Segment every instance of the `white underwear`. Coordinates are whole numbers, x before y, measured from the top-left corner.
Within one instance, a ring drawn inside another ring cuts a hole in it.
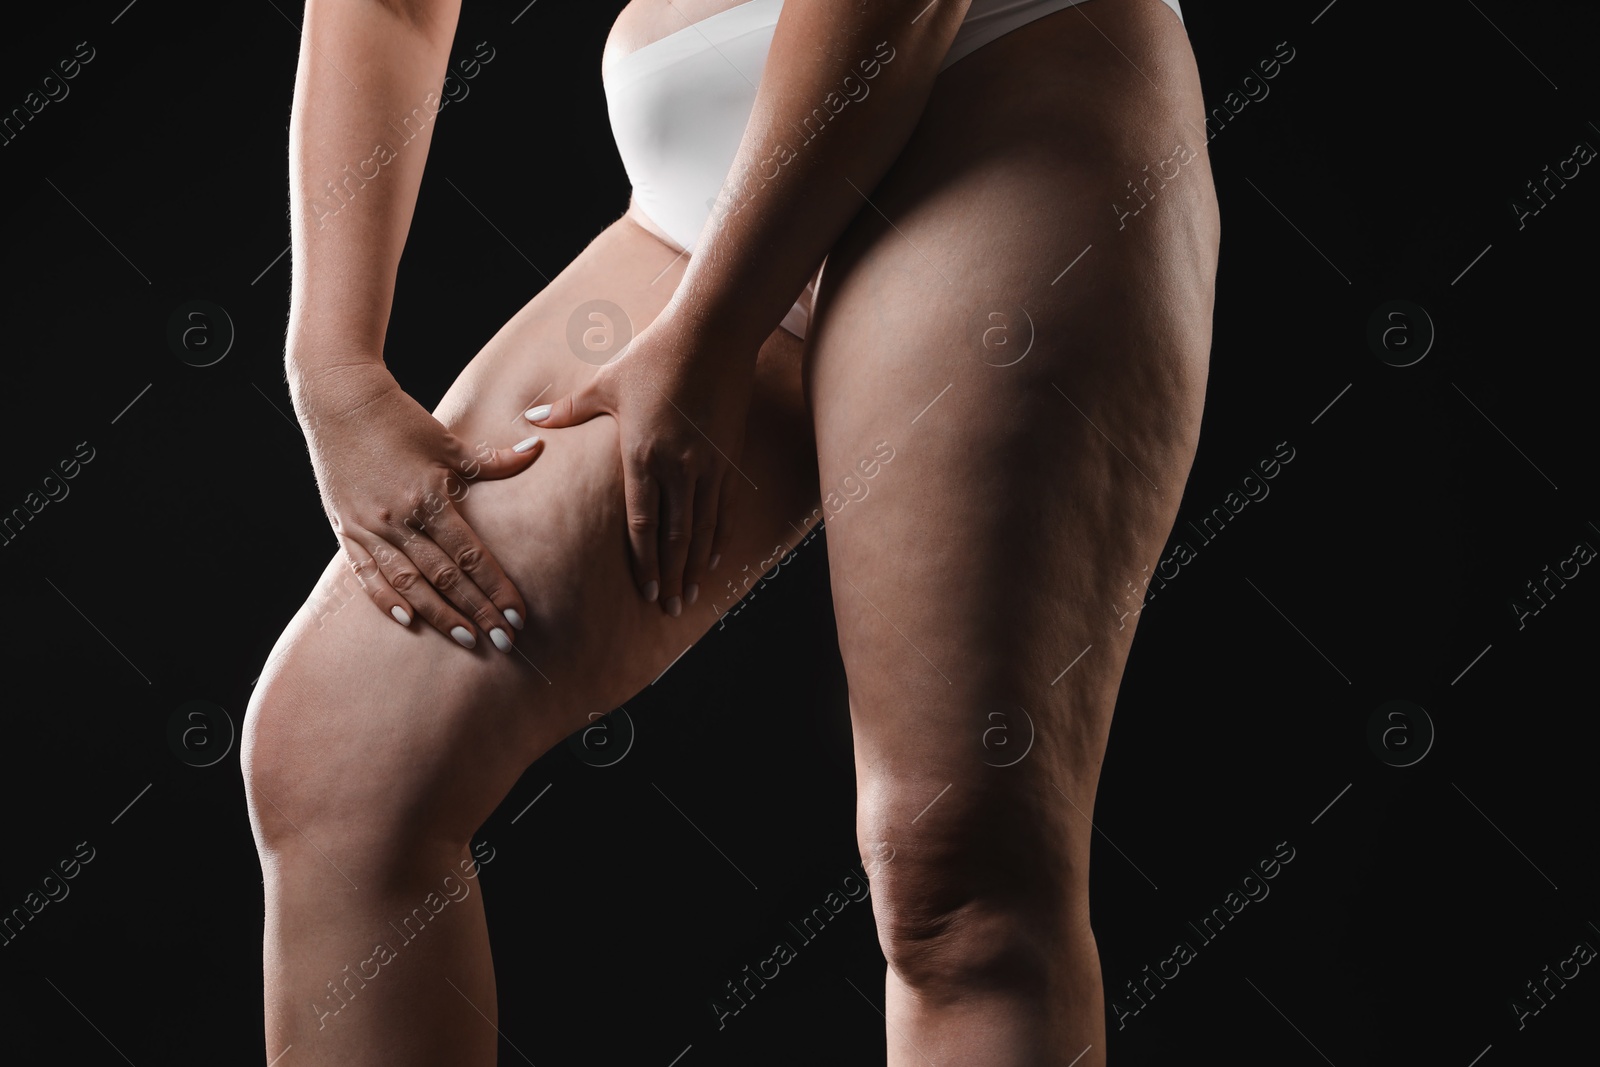
[[[602,72],[612,132],[632,187],[635,207],[684,251],[692,253],[731,168],[748,123],[783,0],[747,0],[617,58]],[[1032,21],[1086,0],[974,0],[940,68],[941,72],[975,50]],[[876,63],[892,60],[892,51],[859,57],[864,64],[817,110],[796,138],[816,136],[832,114],[869,94]],[[779,325],[800,338],[805,336],[814,295],[814,277]],[[1162,0],[1181,18],[1179,0]]]

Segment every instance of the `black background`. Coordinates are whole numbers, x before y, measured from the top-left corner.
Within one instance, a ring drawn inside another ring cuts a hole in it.
[[[1600,146],[1589,4],[1325,2],[1203,4],[1184,11],[1212,106],[1286,40],[1296,56],[1210,143],[1224,223],[1212,370],[1200,452],[1174,534],[1199,552],[1146,607],[1122,691],[1097,806],[1092,901],[1109,997],[1188,938],[1199,956],[1108,1039],[1118,1065],[1205,1057],[1252,1064],[1536,1064],[1591,1057],[1600,975],[1589,965],[1520,1030],[1510,1000],[1581,941],[1600,946],[1594,842],[1593,566],[1519,626],[1510,601],[1581,541],[1600,547],[1592,448],[1593,244],[1600,180],[1587,166],[1520,228],[1511,200],[1582,141]],[[168,743],[168,721],[185,700],[214,702],[237,724],[266,653],[333,548],[280,369],[290,274],[284,152],[301,12],[283,0],[196,4],[97,2],[8,9],[0,62],[0,111],[8,112],[83,40],[96,56],[0,155],[4,212],[6,436],[0,508],[9,513],[85,440],[95,457],[9,545],[3,795],[7,831],[0,908],[10,912],[82,840],[96,857],[1,953],[4,1049],[16,1062],[261,1063],[261,888],[234,748],[214,767],[187,766]],[[853,904],[720,1031],[709,998],[835,888],[855,859],[848,721],[820,537],[751,606],[628,706],[637,737],[621,763],[594,768],[560,746],[537,763],[478,835],[496,850],[483,876],[494,935],[504,1063],[747,1064],[882,1063],[882,965],[866,904]],[[439,123],[397,292],[388,357],[403,385],[430,407],[464,363],[543,282],[623,208],[628,186],[609,136],[597,62],[618,1],[467,2],[453,55],[488,40],[497,54]],[[173,312],[196,298],[225,307],[237,335],[225,360],[186,366],[165,339]],[[1437,337],[1420,363],[1391,367],[1366,341],[1374,310],[1397,298],[1424,307]],[[1436,736],[1418,763],[1390,767],[1368,741],[1368,719],[1390,699],[1424,707]],[[1187,930],[1281,841],[1296,856],[1212,945]],[[1296,457],[1212,544],[1185,530],[1285,440]]]

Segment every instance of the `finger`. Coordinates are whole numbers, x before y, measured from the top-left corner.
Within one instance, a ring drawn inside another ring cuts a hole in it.
[[[646,602],[657,602],[660,587],[657,548],[657,535],[659,527],[659,491],[656,481],[641,464],[629,461],[624,466],[624,493],[629,539],[636,583]]]
[[[695,482],[686,477],[662,484],[661,528],[658,535],[659,544],[662,606],[668,615],[676,617],[682,613],[682,600],[683,574],[691,541],[695,488]]]
[[[525,412],[525,417],[529,421],[545,427],[558,428],[578,424],[610,410],[602,395],[602,381],[598,376],[583,386],[549,404],[534,407]]]
[[[430,521],[430,529],[435,543],[483,595],[473,618],[489,635],[497,648],[504,652],[510,652],[512,631],[521,629],[528,612],[522,597],[493,556],[458,512],[448,506]]]
[[[701,583],[706,579],[718,520],[721,474],[713,474],[701,478],[695,485],[691,525],[691,539],[688,546],[683,581],[683,596],[685,606],[693,605],[698,598]]]
[[[403,626],[409,627],[413,617],[413,611],[409,603],[398,593],[384,576],[372,553],[350,537],[341,536],[340,541],[344,557],[349,564],[358,584],[378,606]],[[319,612],[319,621],[324,613]]]
[[[431,524],[421,530],[404,528],[401,550],[420,575],[408,596],[419,586],[428,586],[450,606],[457,617],[450,626],[440,628],[465,649],[476,648],[478,630],[488,632],[494,628],[500,628],[509,648],[509,638],[502,618],[486,596],[448,553],[433,540],[434,528]]]
[[[707,569],[715,572],[721,561],[721,556],[731,544],[736,528],[737,509],[734,504],[742,490],[739,483],[743,476],[731,468],[724,473],[717,498],[716,523]]]
[[[490,448],[486,444],[473,451],[460,442],[455,467],[469,480],[497,480],[513,476],[526,470],[537,460],[544,450],[544,440],[540,435],[534,434],[509,447]],[[451,494],[451,499],[458,500],[465,494]]]
[[[367,546],[389,586],[422,618],[442,633],[468,648],[475,647],[476,640],[472,633],[469,620],[449,604],[429,583],[415,563],[407,554],[376,534],[370,534]]]

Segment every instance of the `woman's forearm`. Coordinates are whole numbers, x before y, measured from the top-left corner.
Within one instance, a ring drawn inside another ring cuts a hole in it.
[[[290,123],[289,157],[292,281],[286,359],[290,386],[298,401],[302,387],[321,372],[347,363],[380,361],[398,265],[412,217],[434,125],[443,102],[440,96],[459,10],[459,0],[307,0]]]
[[[903,148],[923,111],[938,70],[965,15],[970,0],[788,0],[780,14],[748,126],[720,196],[674,298],[673,310],[710,335],[734,338],[752,352],[778,324],[803,286]]]

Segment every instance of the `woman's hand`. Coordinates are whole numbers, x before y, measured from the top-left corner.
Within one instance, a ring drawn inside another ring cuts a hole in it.
[[[700,585],[730,539],[733,502],[745,474],[738,469],[754,377],[756,354],[697,330],[668,307],[580,390],[525,413],[529,421],[551,428],[571,426],[605,413],[619,422],[628,527],[636,583],[646,601],[659,603],[674,618],[697,599]]]
[[[475,628],[486,632],[500,651],[511,651],[511,632],[522,628],[528,611],[518,591],[455,508],[473,480],[506,478],[529,468],[543,448],[536,437],[509,448],[469,447],[403,391],[380,361],[326,367],[296,376],[294,402],[307,438],[323,504],[345,556],[364,590],[403,627],[417,614],[468,649],[476,646]]]

